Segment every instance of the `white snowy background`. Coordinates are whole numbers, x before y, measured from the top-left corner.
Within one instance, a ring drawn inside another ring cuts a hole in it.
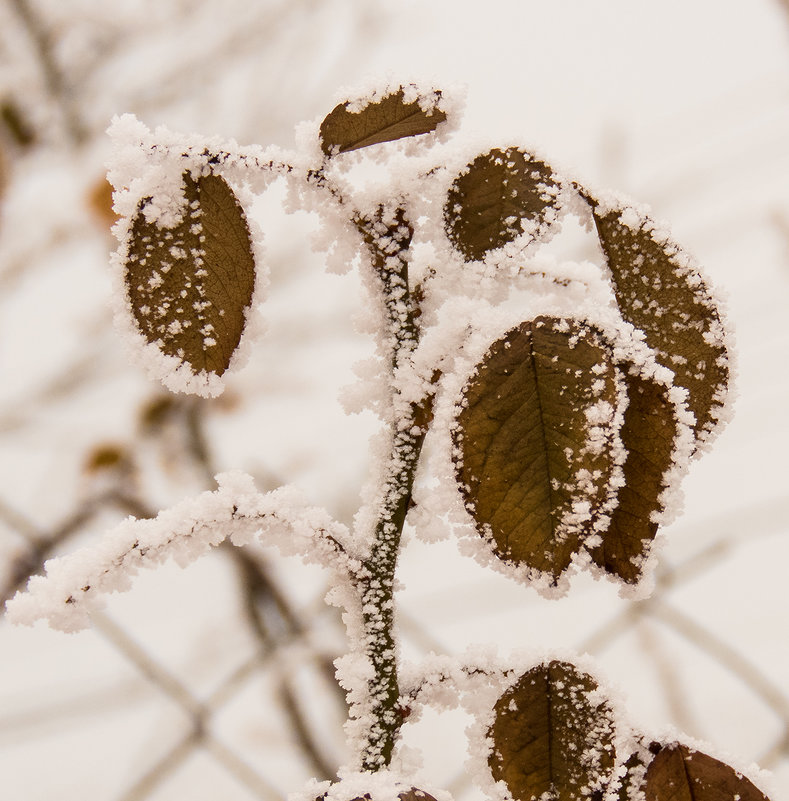
[[[727,298],[739,353],[735,418],[685,480],[685,512],[664,533],[658,594],[639,606],[621,600],[613,587],[578,577],[566,599],[548,602],[459,556],[454,542],[409,544],[402,559],[401,619],[404,657],[460,652],[473,643],[496,644],[502,653],[523,648],[588,650],[615,686],[632,722],[656,733],[673,724],[744,766],[755,760],[774,772],[772,800],[789,799],[789,424],[789,332],[789,7],[778,0],[672,0],[648,4],[632,0],[356,2],[345,0],[125,2],[4,0],[0,4],[0,98],[35,134],[31,143],[4,124],[0,137],[4,182],[0,212],[0,584],[37,540],[74,529],[57,554],[93,540],[130,510],[96,500],[113,487],[134,487],[154,510],[206,488],[206,459],[194,452],[188,404],[152,424],[151,402],[165,396],[130,364],[111,323],[107,261],[113,242],[95,201],[109,147],[103,132],[113,114],[132,111],[148,124],[291,147],[296,123],[328,114],[338,89],[380,75],[468,87],[463,127],[502,142],[529,140],[554,162],[592,185],[616,188],[653,207]],[[183,571],[171,566],[139,577],[132,592],[113,600],[96,630],[74,635],[0,625],[0,798],[114,801],[278,798],[301,787],[313,772],[278,690],[289,681],[329,763],[344,758],[338,705],[304,655],[341,653],[343,632],[323,601],[321,574],[265,554],[272,578],[310,631],[261,656],[259,642],[246,621],[236,567],[222,551]],[[342,521],[351,520],[365,474],[372,416],[346,417],[336,398],[372,347],[350,322],[362,295],[355,277],[327,275],[307,244],[314,219],[283,215],[276,191],[254,207],[267,236],[272,285],[263,311],[267,329],[248,367],[229,382],[228,396],[200,411],[211,468],[249,470],[262,489],[293,482]],[[451,788],[458,798],[480,797],[463,779],[463,714],[425,715],[405,736],[426,751],[420,781]],[[98,449],[109,445],[135,459],[136,469],[85,470]],[[195,729],[201,701],[211,709],[203,732]]]

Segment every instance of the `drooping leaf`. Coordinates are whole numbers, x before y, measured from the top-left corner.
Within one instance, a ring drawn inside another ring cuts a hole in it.
[[[132,223],[125,281],[132,313],[139,329],[148,343],[155,344],[163,354],[174,357],[196,374],[204,372],[222,375],[228,366],[242,334],[255,283],[255,268],[249,232],[244,214],[233,192],[223,178],[211,174],[193,179],[189,173],[184,173],[182,182],[187,205],[182,220],[171,228],[159,227],[156,222],[147,220],[144,211],[150,200],[143,201]]]
[[[624,319],[644,332],[647,344],[655,350],[661,363],[675,372],[677,383],[689,391],[688,407],[696,417],[695,435],[702,441],[713,431],[726,395],[729,374],[725,336],[716,304],[709,290],[689,256],[648,218],[631,208],[620,207],[606,210],[592,200],[592,210],[601,245],[607,260],[616,299]]]
[[[512,147],[505,150],[494,149],[477,157],[455,179],[449,190],[444,209],[444,222],[448,237],[466,259],[481,259],[491,250],[509,243],[526,232],[535,240],[556,217],[556,206],[560,185],[550,166],[518,148]]]
[[[372,145],[431,132],[447,119],[446,114],[436,106],[442,94],[436,90],[431,97],[424,97],[406,102],[405,88],[401,88],[375,102],[370,102],[358,111],[349,109],[350,103],[342,103],[335,107],[320,125],[320,139],[322,152],[328,156],[335,152],[344,153]]]
[[[493,724],[489,732],[494,745],[488,761],[494,779],[504,781],[515,801],[577,801],[583,798],[600,798],[611,777],[614,760],[614,719],[609,705],[600,696],[596,682],[569,663],[552,661],[529,670],[495,703]]]
[[[643,787],[646,801],[770,801],[767,797],[748,779],[723,762],[678,742],[665,744],[658,752],[647,769]]]
[[[489,349],[466,385],[453,431],[456,475],[463,497],[481,535],[487,538],[497,556],[506,561],[550,574],[555,581],[569,565],[584,538],[594,531],[597,516],[607,500],[614,463],[612,449],[614,418],[618,402],[616,375],[607,344],[596,330],[582,322],[541,316],[510,331]]]
[[[654,380],[627,374],[625,379],[629,401],[620,435],[627,456],[623,468],[625,484],[619,489],[616,506],[612,511],[610,524],[603,535],[601,544],[589,549],[595,563],[628,583],[637,583],[641,576],[644,562],[658,528],[655,516],[665,509],[661,495],[668,485],[668,473],[673,468],[678,425],[675,408],[668,396],[668,388]]]

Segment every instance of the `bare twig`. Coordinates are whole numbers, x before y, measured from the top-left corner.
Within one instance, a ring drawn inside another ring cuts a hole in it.
[[[784,692],[739,652],[702,625],[693,620],[672,606],[658,601],[651,601],[643,607],[645,612],[666,624],[698,648],[704,651],[738,678],[766,703],[768,707],[778,715],[785,727],[789,728],[789,699]]]
[[[191,731],[187,736],[177,743],[156,762],[130,787],[124,792],[118,801],[143,801],[151,795],[163,782],[179,768],[190,755],[198,743],[199,737],[195,731]]]
[[[272,580],[263,564],[259,563],[243,550],[233,548],[232,553],[241,575],[241,585],[244,592],[244,605],[247,618],[264,650],[277,649],[283,636],[289,639],[303,638],[308,631],[287,599]],[[318,778],[327,779],[336,776],[336,767],[327,759],[319,745],[317,739],[309,726],[291,686],[287,672],[283,670],[279,683],[281,700],[297,743],[311,765]],[[272,630],[272,605],[275,610],[281,632],[278,638]],[[330,685],[339,693],[339,688],[332,674]],[[320,659],[316,658],[319,669],[323,667]]]
[[[130,635],[103,613],[95,611],[91,616],[94,627],[146,677],[179,704],[191,717],[196,729],[201,729],[206,711],[205,706],[195,699],[185,686],[174,676],[157,662],[142,648],[134,641]]]
[[[67,133],[72,143],[77,146],[86,139],[87,132],[78,112],[64,75],[54,58],[52,38],[27,0],[9,0],[26,30],[34,47],[41,69],[42,75],[50,97],[61,112]]]
[[[666,648],[649,626],[647,621],[642,619],[637,631],[645,654],[651,658],[658,672],[672,721],[688,734],[700,736],[700,731],[690,711],[689,698],[684,690],[677,666],[670,649]]]

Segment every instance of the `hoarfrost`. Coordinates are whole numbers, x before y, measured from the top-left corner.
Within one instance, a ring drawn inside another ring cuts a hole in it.
[[[274,543],[287,555],[298,555],[307,561],[333,567],[347,574],[357,568],[357,562],[345,555],[341,543],[349,537],[346,527],[332,520],[324,510],[306,505],[300,495],[289,486],[264,494],[257,492],[250,477],[238,471],[216,475],[218,489],[202,493],[160,513],[155,519],[136,519],[131,517],[114,528],[97,544],[45,563],[46,576],[31,576],[26,591],[17,593],[7,604],[7,615],[12,622],[30,624],[38,619],[48,619],[51,626],[64,631],[76,631],[88,626],[90,611],[103,607],[105,594],[129,591],[131,579],[140,570],[154,567],[172,557],[182,568],[228,538],[236,545],[243,545],[257,536],[267,543]]]

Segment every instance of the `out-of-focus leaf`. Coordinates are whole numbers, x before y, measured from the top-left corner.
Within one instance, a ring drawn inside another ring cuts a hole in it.
[[[700,440],[706,439],[714,428],[727,392],[729,373],[724,333],[716,304],[690,257],[648,218],[631,208],[618,208],[602,211],[599,205],[591,201],[593,214],[602,248],[606,256],[616,299],[624,319],[644,332],[647,344],[655,350],[662,364],[674,371],[677,383],[689,391],[688,407],[696,417],[695,433]]]
[[[510,331],[489,349],[466,385],[453,431],[456,475],[468,510],[500,559],[550,574],[555,581],[566,568],[585,537],[591,533],[598,514],[610,491],[609,483],[614,467],[612,444],[617,395],[616,372],[610,356],[610,348],[596,330],[582,322],[541,316]]]
[[[559,183],[550,166],[518,148],[513,147],[505,150],[494,149],[477,157],[455,179],[449,190],[444,210],[444,221],[448,237],[466,259],[482,259],[488,251],[507,244],[526,232],[536,240],[555,217]]]
[[[494,721],[489,733],[494,745],[488,760],[494,779],[504,781],[515,801],[577,801],[583,798],[600,798],[611,777],[614,760],[614,718],[609,706],[600,696],[596,682],[569,663],[552,661],[527,671],[495,704]]]
[[[680,743],[675,742],[664,745],[658,752],[647,768],[643,786],[646,801],[736,801],[770,801],[767,797],[748,779],[725,763]]]
[[[674,407],[666,387],[653,380],[627,374],[625,378],[629,400],[620,434],[627,456],[623,468],[625,483],[618,492],[617,504],[611,514],[611,520],[599,546],[589,549],[595,562],[608,572],[618,576],[627,583],[636,583],[641,577],[643,564],[659,525],[652,518],[664,509],[660,496],[668,484],[667,473],[673,468],[678,424]]]
[[[90,210],[93,214],[98,223],[102,225],[107,230],[118,221],[119,217],[113,208],[113,187],[104,176],[97,181],[92,186],[87,197],[87,202]]]
[[[376,144],[427,133],[434,131],[440,123],[447,119],[446,114],[435,105],[426,104],[417,100],[406,102],[403,87],[377,101],[369,103],[358,111],[349,111],[349,103],[342,103],[335,107],[323,121],[320,127],[321,148],[324,154],[343,153]],[[440,99],[441,93],[437,91],[433,93],[435,102]]]
[[[224,373],[239,342],[254,289],[255,269],[250,237],[244,213],[227,183],[220,176],[208,175],[194,179],[184,172],[184,191],[187,203],[182,221],[172,228],[162,228],[145,218],[144,211],[147,201],[143,201],[132,225],[125,281],[133,315],[145,339],[159,348],[161,352],[189,365],[195,375],[204,371],[218,375]]]

